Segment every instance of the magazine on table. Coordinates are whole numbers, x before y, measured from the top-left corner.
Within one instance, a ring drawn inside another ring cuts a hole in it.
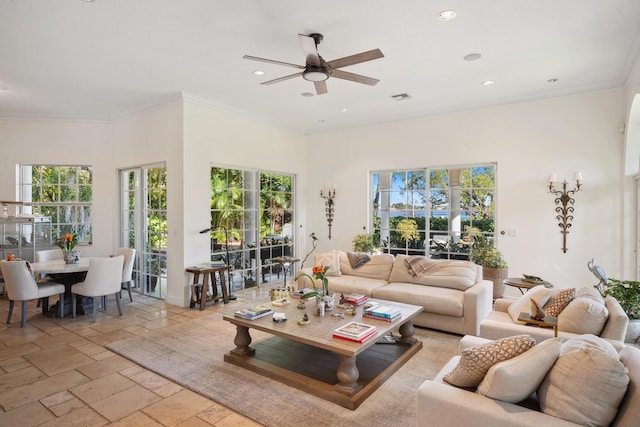
[[[376,332],[378,330],[375,326],[353,321],[334,330],[333,335],[350,339],[357,340],[367,337]]]

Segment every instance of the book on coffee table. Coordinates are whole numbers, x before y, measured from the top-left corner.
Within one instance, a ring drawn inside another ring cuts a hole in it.
[[[252,320],[273,314],[274,310],[270,306],[264,305],[260,305],[244,309],[238,310],[233,314],[237,317]]]
[[[368,325],[363,323],[352,321],[338,328],[333,331],[333,337],[359,342],[362,342],[366,339],[376,334],[377,330],[376,326]]]

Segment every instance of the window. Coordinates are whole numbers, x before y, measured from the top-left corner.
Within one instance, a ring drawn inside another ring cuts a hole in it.
[[[256,286],[258,281],[267,282],[280,279],[282,265],[271,261],[274,257],[294,255],[293,236],[294,210],[293,205],[293,191],[294,177],[290,175],[247,170],[211,167],[211,261],[221,260],[232,266],[232,285],[236,290]]]
[[[92,166],[24,165],[20,165],[20,188],[21,202],[32,202],[32,213],[51,217],[53,238],[67,233],[76,233],[80,243],[91,243],[92,235]]]
[[[466,234],[470,226],[494,239],[495,208],[495,164],[485,165],[393,171],[379,171],[371,173],[373,233],[384,252],[396,254],[419,255],[429,255],[434,258],[459,259],[469,259],[469,244]]]

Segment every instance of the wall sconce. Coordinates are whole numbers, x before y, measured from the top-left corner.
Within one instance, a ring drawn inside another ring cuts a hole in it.
[[[328,238],[331,239],[331,230],[334,212],[334,199],[336,194],[336,190],[334,185],[333,189],[330,189],[325,192],[324,188],[321,188],[320,192],[320,196],[325,199],[325,212],[329,230]]]
[[[572,224],[574,208],[573,205],[575,201],[573,197],[571,196],[579,191],[581,187],[581,182],[583,179],[581,172],[577,171],[574,175],[574,177],[576,184],[574,188],[570,190],[567,189],[567,181],[563,181],[561,190],[554,187],[558,179],[555,174],[550,176],[548,185],[549,189],[549,192],[557,196],[555,200],[556,207],[555,211],[559,214],[555,217],[560,221],[557,225],[561,228],[561,232],[563,236],[563,245],[562,249],[563,253],[567,253],[566,241],[566,237]]]

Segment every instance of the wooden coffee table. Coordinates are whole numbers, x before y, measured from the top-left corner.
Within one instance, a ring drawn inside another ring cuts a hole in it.
[[[314,302],[307,302],[307,309],[297,309],[298,299],[292,299],[290,304],[273,308],[275,312],[285,313],[288,321],[280,323],[274,322],[271,316],[250,320],[234,317],[234,310],[224,314],[223,319],[236,325],[235,348],[224,356],[224,360],[330,401],[350,409],[355,409],[422,347],[422,342],[413,337],[414,331],[412,320],[423,308],[419,306],[379,300],[369,300],[394,307],[401,311],[403,317],[391,323],[362,317],[363,308],[358,306],[356,315],[340,318],[331,314],[344,312],[338,308],[322,317],[312,315]],[[361,344],[331,337],[335,329],[351,320],[377,326],[377,334]],[[400,335],[394,344],[376,344],[377,340],[398,328]],[[249,329],[262,331],[274,336],[250,346],[252,340]],[[311,323],[305,326],[297,322],[307,311]]]

